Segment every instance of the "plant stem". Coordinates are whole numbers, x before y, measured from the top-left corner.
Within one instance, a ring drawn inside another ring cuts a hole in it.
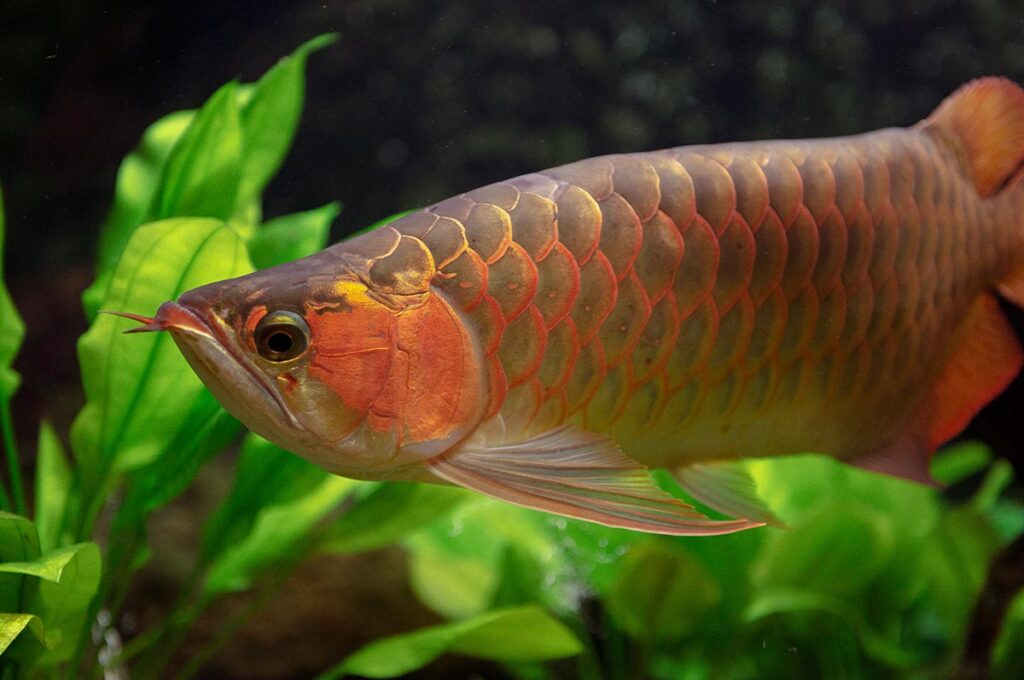
[[[10,410],[10,403],[8,398],[2,398],[0,402],[0,427],[2,427],[4,446],[8,463],[14,500],[14,507],[17,513],[23,516],[27,516],[27,509],[25,501],[23,482],[20,464],[13,428],[13,423]]]
[[[970,680],[987,678],[991,675],[992,654],[1003,628],[1007,613],[1016,596],[1024,590],[1024,534],[1021,534],[997,554],[990,565],[986,581],[977,599],[969,626],[964,652],[959,666],[952,676],[958,680]]]

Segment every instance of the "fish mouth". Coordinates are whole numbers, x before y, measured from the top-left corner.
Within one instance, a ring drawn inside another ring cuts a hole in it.
[[[216,381],[221,389],[213,390],[218,397],[232,393],[228,383],[220,377],[225,369],[216,362],[209,349],[211,345],[220,351],[219,355],[228,359],[235,367],[240,368],[267,401],[275,406],[283,420],[294,428],[306,430],[290,412],[279,393],[270,383],[269,378],[261,373],[245,359],[228,334],[222,321],[214,315],[205,315],[200,311],[174,301],[167,301],[161,305],[153,317],[148,317],[131,313],[103,310],[108,314],[137,321],[143,325],[123,331],[127,333],[154,332],[168,331],[172,336],[193,368],[198,369],[197,363],[203,366],[201,377]],[[249,420],[234,413],[242,421]],[[204,343],[207,347],[205,351],[201,348]],[[204,316],[212,316],[208,321]]]

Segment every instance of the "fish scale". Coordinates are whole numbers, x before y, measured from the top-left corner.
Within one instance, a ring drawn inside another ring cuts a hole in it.
[[[850,454],[864,448],[864,426],[872,424],[873,438],[882,441],[924,388],[927,369],[950,351],[939,330],[964,314],[987,269],[997,266],[1006,233],[993,228],[992,208],[968,217],[970,185],[955,171],[955,160],[921,131],[884,131],[838,141],[777,142],[703,146],[590,159],[484,187],[391,222],[396,231],[422,240],[440,265],[434,283],[462,310],[486,348],[490,402],[486,415],[502,417],[507,438],[519,440],[568,421],[615,434],[630,433],[625,450],[645,463],[682,462],[680,456],[769,455],[787,449],[786,436],[765,436],[778,424],[820,434],[817,442],[801,436],[802,444]],[[763,423],[735,437],[740,421]],[[824,418],[843,421],[830,428],[810,427]],[[955,288],[965,272],[976,272],[974,280]]]

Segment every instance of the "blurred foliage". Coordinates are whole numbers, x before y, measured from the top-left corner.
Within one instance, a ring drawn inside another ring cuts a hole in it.
[[[192,287],[314,252],[324,246],[337,205],[262,222],[262,192],[287,152],[301,109],[306,56],[327,41],[308,42],[253,85],[227,84],[197,111],[172,114],[152,125],[119,173],[114,207],[100,241],[96,282],[84,296],[93,323],[78,345],[87,401],[70,432],[68,457],[59,435],[44,422],[39,431],[33,520],[3,511],[0,523],[0,678],[94,676],[130,671],[134,678],[160,677],[168,673],[191,626],[215,603],[234,591],[272,592],[301,560],[316,554],[349,554],[397,544],[407,552],[411,588],[445,623],[376,641],[324,671],[325,676],[395,677],[427,666],[447,652],[500,661],[511,677],[653,678],[868,677],[920,678],[947,675],[958,659],[968,618],[992,554],[1024,528],[1024,506],[1003,494],[1013,472],[979,445],[961,445],[939,454],[935,474],[951,485],[981,479],[966,501],[952,505],[933,489],[857,470],[815,455],[745,463],[765,500],[787,525],[713,538],[672,538],[639,534],[556,518],[442,486],[353,482],[333,476],[251,434],[244,434],[231,488],[206,521],[197,558],[172,610],[124,641],[122,615],[131,585],[150,556],[146,519],[186,490],[203,465],[237,438],[241,427],[210,397],[165,334],[123,337],[124,322],[96,310],[148,310]],[[996,659],[997,677],[1019,677],[1024,639],[1024,598],[1012,610]],[[257,597],[176,671],[181,678],[196,674],[262,600]],[[13,347],[0,355],[6,373],[21,336],[17,313],[6,303],[0,305],[1,334]],[[4,418],[5,445],[14,441],[8,416]],[[638,49],[626,31],[621,50]]]

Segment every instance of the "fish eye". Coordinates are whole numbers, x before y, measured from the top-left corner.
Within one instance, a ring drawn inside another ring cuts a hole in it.
[[[265,359],[272,362],[284,362],[299,357],[307,350],[309,343],[309,329],[304,319],[299,315],[289,311],[276,311],[268,314],[258,323],[254,335],[255,345],[259,354]]]

